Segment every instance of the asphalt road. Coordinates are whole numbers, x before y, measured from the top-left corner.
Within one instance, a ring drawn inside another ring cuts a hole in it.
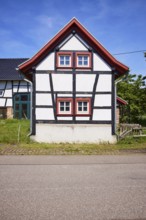
[[[120,220],[142,220],[146,219],[146,155],[142,155],[119,156],[0,156],[0,220],[91,220],[105,219]]]

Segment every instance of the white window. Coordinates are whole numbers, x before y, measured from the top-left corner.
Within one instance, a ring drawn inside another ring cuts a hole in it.
[[[91,99],[89,98],[77,98],[76,101],[76,115],[90,115],[91,113]]]
[[[62,102],[64,101],[60,102],[60,107],[59,111],[62,112],[70,112],[71,106],[70,102]]]
[[[59,68],[72,68],[72,52],[58,52],[57,54],[56,67]]]
[[[80,55],[76,58],[78,59],[77,63],[78,61],[78,66],[87,66],[88,68],[89,64],[89,57],[87,55],[83,56],[84,55]]]
[[[59,66],[70,66],[71,64],[71,57],[68,55],[60,55],[59,58]]]
[[[57,115],[72,115],[72,98],[58,98],[57,101]]]
[[[91,68],[91,53],[89,52],[77,52],[76,55],[76,68]]]
[[[88,102],[83,102],[79,101],[78,104],[78,112],[87,112],[88,108]]]

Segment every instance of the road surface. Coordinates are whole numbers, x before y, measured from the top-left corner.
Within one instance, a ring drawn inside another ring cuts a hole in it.
[[[91,220],[100,220],[104,219],[121,220],[142,220],[146,219],[146,155],[138,154],[137,155],[105,156],[0,156],[0,220]]]

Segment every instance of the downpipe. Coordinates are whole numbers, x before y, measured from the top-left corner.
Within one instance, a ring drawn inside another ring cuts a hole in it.
[[[24,81],[28,82],[30,85],[30,131],[28,135],[27,136],[33,135],[32,134],[32,103],[33,89],[33,85],[31,81],[25,78],[24,77]]]

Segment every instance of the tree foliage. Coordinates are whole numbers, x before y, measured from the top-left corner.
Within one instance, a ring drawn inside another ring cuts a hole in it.
[[[139,75],[129,74],[125,80],[117,85],[117,92],[118,96],[122,98],[128,102],[128,105],[124,107],[124,111],[121,117],[121,122],[134,123],[140,123],[142,117],[146,116],[146,76]]]

